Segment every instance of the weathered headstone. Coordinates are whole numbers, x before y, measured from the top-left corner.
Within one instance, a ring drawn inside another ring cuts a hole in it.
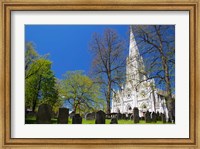
[[[157,116],[155,112],[153,112],[152,115],[152,122],[155,122],[156,124],[157,120]]]
[[[111,119],[111,114],[105,114],[105,119]]]
[[[87,113],[85,117],[86,120],[94,120],[95,118],[95,113],[93,112],[91,113]]]
[[[165,114],[162,113],[161,118],[162,116],[162,122],[165,123],[166,123],[166,118]]]
[[[135,115],[131,114],[130,119],[131,120],[133,120],[134,116]]]
[[[117,118],[113,117],[112,119],[111,117],[111,121],[110,124],[118,124],[118,122]]]
[[[115,118],[119,117],[117,115],[117,113],[110,113],[111,115],[111,119],[114,117]]]
[[[68,124],[68,123],[69,109],[65,108],[59,108],[59,112],[57,122],[59,124]]]
[[[162,121],[162,113],[159,113],[159,116],[158,121]]]
[[[82,116],[81,118],[80,114],[75,114],[72,118],[72,124],[82,124]]]
[[[146,123],[150,123],[151,121],[151,116],[149,111],[147,110],[146,114],[145,115],[145,119]]]
[[[134,107],[133,111],[134,117],[133,115],[134,123],[139,123],[139,109],[136,107]]]
[[[169,116],[168,121],[168,123],[172,123],[172,121]]]
[[[126,119],[126,114],[122,114],[122,119]]]
[[[95,124],[105,124],[105,113],[101,110],[97,112],[96,113],[96,117]]]
[[[159,121],[159,112],[157,110],[156,117],[157,121]]]
[[[46,104],[41,104],[38,109],[38,111],[36,119],[36,123],[39,124],[50,124],[51,123],[51,119],[52,109],[50,105]]]
[[[129,113],[128,116],[128,120],[129,120],[132,114],[133,113]]]
[[[117,119],[119,119],[117,120],[122,119],[122,114],[121,113],[117,113]]]

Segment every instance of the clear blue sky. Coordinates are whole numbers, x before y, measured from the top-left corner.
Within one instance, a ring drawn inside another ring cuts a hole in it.
[[[129,39],[128,31],[129,27],[128,25],[25,25],[25,41],[34,43],[37,52],[42,55],[49,53],[50,54],[49,59],[53,62],[52,66],[52,70],[54,71],[56,77],[60,79],[62,78],[62,76],[66,71],[83,70],[87,73],[90,68],[92,59],[91,55],[89,51],[89,43],[91,39],[94,32],[103,33],[106,28],[111,28],[118,32],[118,34],[127,40]]]

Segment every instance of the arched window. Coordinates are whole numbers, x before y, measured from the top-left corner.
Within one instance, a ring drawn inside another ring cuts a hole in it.
[[[129,87],[126,92],[126,95],[129,100],[131,97],[131,91]]]
[[[147,104],[143,102],[140,106],[140,108],[145,109],[147,108]]]

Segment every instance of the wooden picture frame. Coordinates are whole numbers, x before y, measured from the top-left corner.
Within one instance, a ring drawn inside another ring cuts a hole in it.
[[[0,33],[1,44],[0,61],[1,59],[0,72],[1,84],[0,95],[1,99],[0,102],[1,116],[0,127],[1,137],[0,143],[2,148],[32,148],[46,148],[47,146],[51,148],[62,148],[66,147],[71,148],[86,148],[90,147],[95,148],[163,148],[187,148],[189,149],[194,148],[199,148],[200,138],[200,127],[198,126],[200,123],[200,109],[199,101],[200,95],[199,89],[200,81],[199,77],[200,68],[199,64],[200,60],[199,54],[200,46],[200,21],[199,17],[200,7],[200,0],[185,0],[181,1],[177,0],[172,1],[168,0],[164,1],[160,0],[125,0],[127,1],[119,0],[104,0],[100,1],[98,0],[90,1],[72,0],[74,1],[66,0],[57,1],[51,0],[40,0],[40,2],[33,0],[3,0],[1,3],[1,35]],[[11,138],[11,114],[10,110],[11,106],[11,38],[11,11],[23,11],[28,10],[34,11],[37,10],[47,11],[54,10],[60,10],[64,11],[71,10],[75,11],[80,10],[102,11],[109,10],[117,11],[124,10],[132,11],[136,10],[145,11],[149,10],[160,11],[189,11],[190,37],[190,63],[190,102],[189,100],[190,109],[189,113],[190,117],[190,134],[188,139],[138,139],[129,139],[131,138],[123,139],[76,139],[32,139],[28,138],[18,139]]]

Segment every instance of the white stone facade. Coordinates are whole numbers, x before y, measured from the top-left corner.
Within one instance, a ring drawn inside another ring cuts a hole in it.
[[[146,77],[143,73],[145,68],[143,61],[143,59],[140,55],[133,32],[131,25],[130,30],[130,36],[129,55],[126,61],[126,79],[125,83],[121,88],[121,90],[116,91],[115,90],[113,94],[111,112],[114,113],[133,113],[133,109],[134,107],[138,107],[139,111],[139,117],[143,117],[146,111],[153,112],[157,112],[164,113],[166,114],[166,118],[168,118],[168,112],[165,99],[163,95],[163,91],[159,91],[161,90],[155,88],[155,83],[153,79],[149,80],[148,81]]]

